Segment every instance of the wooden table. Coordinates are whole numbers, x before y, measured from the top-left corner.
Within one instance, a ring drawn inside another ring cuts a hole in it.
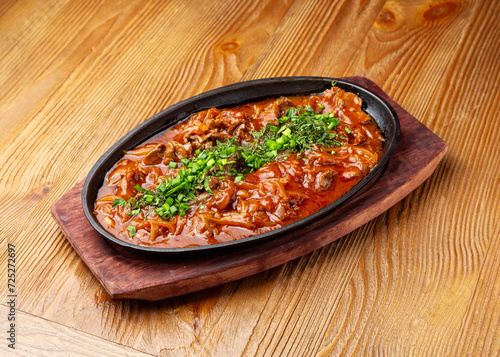
[[[486,356],[500,354],[500,93],[500,2],[487,0],[408,1],[204,1],[56,1],[10,0],[0,2],[0,155],[1,248],[2,266],[0,317],[2,328],[0,354],[27,356],[121,356],[358,355]],[[384,214],[332,244],[279,267],[222,286],[156,302],[111,299],[73,249],[50,214],[51,206],[86,175],[94,163],[112,143],[145,119],[176,102],[213,88],[243,80],[290,75],[311,75],[337,77],[360,75],[371,79],[405,109],[448,143],[448,152],[436,171],[424,184]],[[8,244],[15,244],[16,264],[15,305],[16,350],[7,347],[10,308],[7,285]]]

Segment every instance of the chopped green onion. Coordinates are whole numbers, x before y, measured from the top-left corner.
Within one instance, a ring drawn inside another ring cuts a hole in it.
[[[212,158],[207,162],[206,167],[209,169],[213,167],[215,163],[215,160]]]
[[[153,209],[161,219],[167,220],[178,214],[184,216],[191,207],[197,200],[197,194],[204,191],[211,195],[214,194],[210,187],[211,178],[216,177],[223,180],[229,177],[234,177],[234,183],[244,181],[245,175],[253,172],[265,165],[272,162],[286,160],[292,153],[297,153],[297,158],[302,159],[301,153],[315,145],[332,148],[343,144],[337,138],[345,139],[334,130],[340,122],[333,113],[325,113],[315,112],[311,104],[287,109],[282,116],[277,118],[277,125],[269,124],[263,127],[258,131],[251,132],[254,141],[247,143],[240,144],[233,138],[225,142],[216,141],[213,146],[202,149],[198,148],[191,159],[184,158],[177,162],[171,161],[167,166],[172,169],[180,168],[176,176],[162,179],[153,190],[143,188],[138,184],[134,186],[138,193],[135,197],[131,197],[128,201],[122,198],[113,200],[113,206],[130,207],[130,215],[139,214],[143,208],[148,210],[145,219]],[[315,106],[321,110],[325,108],[324,104],[318,102]],[[353,133],[346,126],[344,131],[348,134]]]

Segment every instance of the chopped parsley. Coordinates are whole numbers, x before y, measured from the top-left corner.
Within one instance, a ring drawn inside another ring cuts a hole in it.
[[[114,199],[113,202],[112,207],[120,206],[125,207],[127,205],[127,201],[125,199],[121,198],[117,199]]]
[[[206,192],[212,195],[211,182],[215,179],[223,180],[233,176],[236,183],[244,180],[244,175],[251,173],[269,163],[286,159],[290,154],[298,153],[297,158],[301,159],[300,154],[314,145],[326,147],[337,147],[343,145],[338,139],[346,139],[334,131],[339,123],[339,119],[330,113],[315,113],[310,105],[289,108],[277,118],[278,125],[268,124],[260,130],[251,133],[255,140],[249,143],[241,144],[234,138],[224,142],[216,141],[212,147],[197,150],[193,158],[189,159],[185,158],[178,163],[171,162],[168,166],[173,169],[180,167],[176,176],[164,179],[152,190],[136,185],[137,194],[127,201],[122,198],[113,200],[112,207],[120,206],[129,208],[129,215],[134,216],[140,213],[144,207],[149,209],[145,217],[153,211],[164,220],[170,219],[177,215],[184,216],[191,207],[190,204],[197,202],[197,193]],[[132,237],[136,234],[134,226],[129,226],[128,229]]]
[[[136,234],[136,228],[134,226],[130,225],[127,227],[127,231],[128,230],[131,237],[134,237]]]

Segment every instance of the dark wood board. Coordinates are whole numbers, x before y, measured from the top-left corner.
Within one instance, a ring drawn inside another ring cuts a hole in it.
[[[362,77],[350,77],[345,79],[363,86],[383,97],[396,111],[399,117],[401,126],[401,139],[383,175],[367,192],[314,224],[293,233],[256,245],[215,253],[163,258],[150,256],[132,255],[117,250],[93,229],[84,216],[81,201],[82,181],[60,198],[52,208],[52,214],[73,247],[111,296],[115,298],[134,298],[154,301],[193,292],[239,279],[267,270],[309,253],[338,239],[380,215],[413,191],[431,175],[446,152],[446,143],[428,129],[391,99],[374,82]]]

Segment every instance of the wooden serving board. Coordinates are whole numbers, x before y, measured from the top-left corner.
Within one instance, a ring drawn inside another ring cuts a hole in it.
[[[374,83],[364,77],[351,77],[345,79],[359,84],[373,91],[389,102],[397,112],[401,126],[401,136],[400,141],[390,160],[386,170],[377,183],[361,196],[317,222],[298,231],[263,243],[215,253],[164,257],[142,256],[118,251],[93,229],[84,216],[81,200],[82,182],[71,189],[51,208],[53,216],[76,251],[113,298],[131,298],[149,300],[158,300],[200,290],[246,277],[277,266],[311,252],[336,240],[371,220],[387,210],[414,190],[431,175],[446,152],[446,143],[434,134],[392,100]]]

